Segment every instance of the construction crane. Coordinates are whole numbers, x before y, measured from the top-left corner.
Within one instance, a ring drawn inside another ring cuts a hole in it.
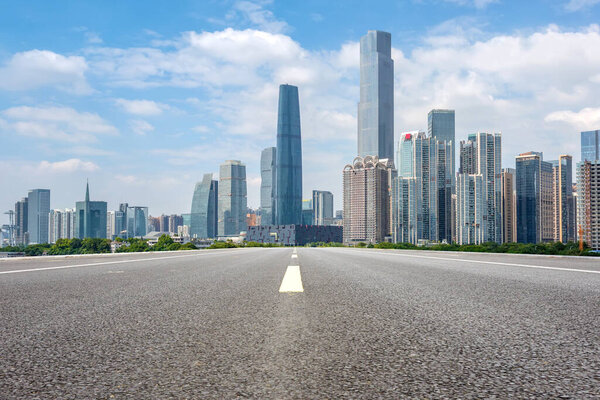
[[[16,227],[14,223],[14,217],[15,213],[12,209],[4,213],[5,214],[9,216],[9,224],[4,226],[8,228],[9,238],[9,245],[12,246],[16,246],[15,230]]]

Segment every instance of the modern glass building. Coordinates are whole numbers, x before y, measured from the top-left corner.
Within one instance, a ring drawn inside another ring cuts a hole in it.
[[[21,200],[15,203],[15,240],[17,245],[28,245],[28,198],[26,197]]]
[[[314,214],[313,221],[314,225],[332,225],[334,220],[333,199],[333,194],[328,191],[313,190],[312,195],[312,207]]]
[[[127,238],[142,237],[147,234],[147,229],[149,216],[148,207],[140,206],[128,206],[126,211],[127,227]]]
[[[277,136],[276,163],[276,174],[275,221],[277,225],[297,225],[302,223],[302,164],[301,131],[298,88],[289,84],[280,85]]]
[[[440,194],[439,207],[440,207],[439,213],[443,216],[440,222],[447,226],[450,231],[451,218],[444,218],[446,214],[450,214],[451,206],[451,197],[455,190],[456,169],[455,156],[455,110],[433,109],[428,114],[428,135],[440,141],[444,141],[452,146],[448,155],[451,163],[448,175],[450,182],[439,182]],[[451,241],[451,234],[448,232],[448,240]],[[449,189],[450,193],[447,193]]]
[[[553,184],[554,232],[554,240],[565,243],[576,240],[576,210],[575,199],[573,193],[573,175],[572,156],[568,155],[560,155],[558,160],[550,161],[553,167]]]
[[[599,129],[594,131],[587,131],[581,132],[581,161],[594,161],[600,159],[600,133]]]
[[[213,177],[212,173],[204,175],[202,181],[196,184],[194,191],[190,216],[190,236],[202,239],[213,238],[217,237],[218,206],[218,181],[212,179]]]
[[[275,224],[274,215],[276,188],[276,147],[270,147],[263,150],[261,154],[261,195],[260,199],[261,213],[261,225],[271,225]]]
[[[27,220],[29,244],[35,244],[48,243],[49,223],[50,201],[50,189],[35,189],[28,192],[28,222]]]
[[[360,43],[360,101],[358,105],[358,153],[359,157],[376,156],[380,159],[386,159],[393,160],[394,146],[394,101],[393,97],[394,89],[394,63],[391,57],[391,33],[376,31],[368,31],[367,35],[362,37]]]
[[[86,191],[85,200],[83,201],[76,202],[75,225],[75,237],[80,239],[89,238],[107,238],[107,203],[103,201],[90,201],[89,188],[89,183],[86,186]]]
[[[554,236],[553,223],[553,168],[551,163],[543,161],[543,153],[535,152],[527,152],[516,157],[516,182],[517,242],[522,243],[536,243],[552,241]]]
[[[246,219],[247,205],[246,166],[237,160],[227,160],[225,163],[220,165],[220,177],[218,191],[218,236],[225,236],[238,235],[243,231],[247,231],[247,223]]]

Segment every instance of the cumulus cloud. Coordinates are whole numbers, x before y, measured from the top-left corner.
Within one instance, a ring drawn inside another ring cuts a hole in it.
[[[271,11],[264,8],[264,5],[270,4],[270,1],[237,1],[228,15],[226,19],[231,20],[241,16],[242,21],[267,32],[279,33],[288,30],[289,28],[288,24],[284,21],[278,20]]]
[[[116,99],[115,101],[117,105],[123,108],[127,112],[135,115],[150,116],[162,114],[163,110],[170,108],[168,105],[149,100],[138,100]]]
[[[142,136],[154,130],[154,126],[147,122],[148,121],[140,120],[131,120],[129,123],[130,127],[135,134]]]
[[[6,120],[1,130],[7,133],[14,132],[20,135],[42,139],[72,142],[97,141],[97,135],[118,135],[117,129],[95,113],[79,112],[71,108],[54,106],[40,107],[21,106],[7,109],[1,112]]]
[[[0,69],[0,89],[16,91],[34,89],[47,86],[52,86],[65,91],[78,94],[90,94],[92,90],[85,79],[85,73],[88,68],[85,58],[80,56],[65,56],[46,50],[33,50],[14,54]]]
[[[100,168],[95,163],[87,161],[83,161],[80,159],[73,158],[68,160],[53,162],[43,161],[39,164],[38,169],[42,171],[49,172],[65,173],[69,173],[77,171],[92,172],[97,170]]]
[[[597,130],[600,126],[600,108],[591,108],[587,107],[577,112],[566,110],[552,112],[545,117],[545,121],[550,122],[563,122],[578,130]]]

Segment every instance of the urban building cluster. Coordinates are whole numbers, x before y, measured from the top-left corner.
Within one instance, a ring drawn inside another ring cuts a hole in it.
[[[456,143],[455,110],[433,109],[427,114],[427,132],[418,130],[402,133],[394,149],[394,62],[391,56],[391,36],[388,32],[370,31],[360,40],[360,97],[358,105],[357,156],[343,168],[343,209],[334,213],[333,193],[314,189],[311,198],[303,200],[301,123],[298,86],[280,84],[279,93],[276,146],[263,149],[260,161],[260,207],[254,211],[247,207],[246,167],[240,160],[228,160],[220,165],[218,181],[209,172],[194,186],[190,214],[150,217],[147,207],[121,204],[118,210],[108,211],[105,201],[91,201],[88,185],[84,201],[77,201],[74,209],[50,210],[50,189],[33,189],[9,211],[10,223],[2,228],[8,234],[5,243],[18,245],[53,242],[61,238],[142,238],[164,233],[188,240],[243,240],[294,245],[320,241],[350,244],[388,242],[417,244],[444,243],[470,244],[514,242],[527,243],[584,241],[593,249],[600,249],[600,131],[581,132],[581,162],[576,166],[577,184],[573,179],[573,157],[565,154],[546,162],[542,152],[530,151],[517,155],[514,168],[502,168],[502,133],[479,131]]]
[[[391,57],[391,34],[379,31],[370,31],[360,40],[360,101],[358,107],[358,156],[343,169],[343,237],[346,244],[389,242],[418,244],[441,243],[472,244],[514,242],[525,243],[584,241],[593,249],[600,249],[600,182],[599,131],[581,132],[582,161],[577,167],[577,186],[573,181],[572,155],[560,155],[557,160],[545,161],[542,152],[525,152],[515,157],[516,168],[502,168],[502,134],[494,132],[477,132],[460,141],[458,167],[455,161],[456,154],[455,111],[434,109],[429,112],[427,120],[427,133],[419,130],[400,134],[394,158],[393,81],[394,63]]]

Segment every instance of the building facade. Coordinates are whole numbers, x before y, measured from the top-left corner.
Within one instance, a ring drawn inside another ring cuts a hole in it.
[[[127,205],[126,210],[126,238],[141,238],[148,234],[148,226],[149,214],[148,207],[142,206],[131,206]]]
[[[517,242],[516,223],[516,170],[513,168],[504,168],[501,175],[502,187],[503,234],[503,242],[508,243]]]
[[[270,147],[263,150],[261,154],[261,195],[260,199],[261,215],[261,225],[270,225],[275,224],[274,214],[276,191],[276,181],[277,177],[276,172],[276,147]]]
[[[595,130],[593,131],[587,131],[581,132],[581,161],[594,161],[600,159],[600,130]]]
[[[314,225],[318,225],[323,226],[332,225],[334,218],[334,205],[333,194],[328,191],[313,190],[312,195],[312,199],[313,221]]]
[[[302,160],[301,137],[301,126],[299,105],[298,88],[287,84],[280,86],[277,132],[276,167],[276,177],[275,222],[279,225],[301,224],[302,220]]]
[[[27,224],[28,228],[28,236],[29,244],[35,244],[48,243],[49,222],[50,202],[50,189],[35,189],[28,192],[28,220]]]
[[[578,234],[584,242],[594,250],[600,250],[600,159],[593,161],[583,161],[578,164],[577,169],[577,216]]]
[[[89,183],[86,186],[86,191],[85,200],[83,201],[76,202],[75,223],[75,237],[80,239],[89,238],[107,238],[107,203],[103,201],[90,201],[89,188]]]
[[[568,155],[560,155],[558,160],[551,161],[553,168],[553,211],[554,241],[558,241],[564,243],[576,241],[576,207],[573,192],[573,176],[572,156]]]
[[[452,182],[451,183],[451,187],[454,192],[455,188],[456,171],[455,152],[455,110],[439,109],[433,109],[428,114],[428,135],[440,141],[444,141],[451,144],[450,158],[451,158],[450,174]]]
[[[195,237],[200,239],[215,238],[218,234],[218,226],[219,188],[218,181],[214,180],[212,173],[204,175],[202,181],[197,183],[194,190],[190,215],[190,233],[191,237]]]
[[[485,180],[483,174],[458,174],[456,181],[456,242],[461,245],[468,244],[479,244],[488,242],[487,237],[488,236],[486,213],[487,209],[485,199]]]
[[[376,156],[380,159],[386,159],[393,160],[394,138],[394,63],[391,57],[391,33],[376,31],[369,31],[360,41],[360,101],[358,105],[358,153],[359,157]]]
[[[220,176],[218,192],[218,236],[225,236],[238,235],[243,231],[247,230],[246,220],[247,202],[246,169],[245,165],[237,160],[229,160],[220,166]]]
[[[26,197],[15,203],[15,240],[17,246],[22,245],[27,245],[29,241],[28,238],[28,198]]]
[[[356,157],[352,164],[346,165],[343,171],[343,226],[344,244],[355,244],[360,242],[375,243],[391,240],[391,186],[396,173],[392,159],[386,159],[380,160],[377,156],[369,156],[365,157]]]
[[[516,194],[517,200],[516,204],[517,220],[517,242],[522,243],[531,243],[550,242],[554,240],[554,225],[553,168],[551,163],[543,161],[543,154],[538,152],[527,152],[516,157]]]

